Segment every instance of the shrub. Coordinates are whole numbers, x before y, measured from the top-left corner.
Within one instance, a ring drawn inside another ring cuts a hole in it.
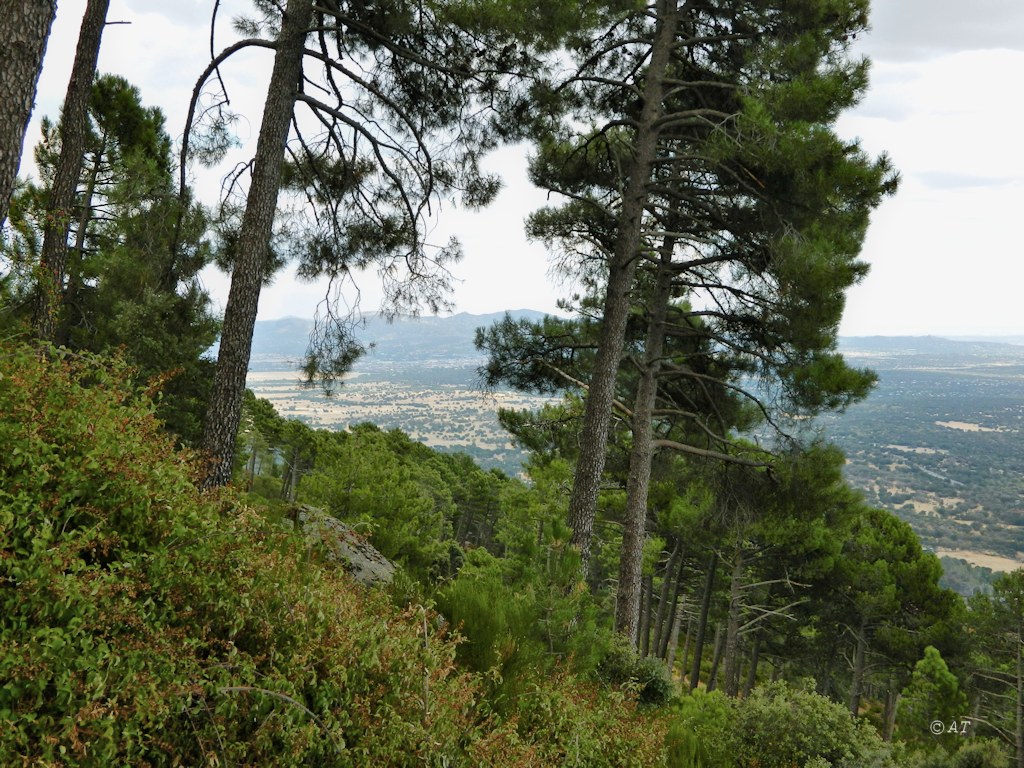
[[[535,681],[506,720],[491,712],[483,698],[482,678],[455,665],[456,643],[433,612],[416,605],[396,609],[385,594],[360,587],[302,540],[241,502],[229,491],[201,495],[193,485],[195,460],[175,451],[155,419],[149,398],[131,390],[127,371],[117,364],[0,344],[0,612],[0,765],[482,765],[658,765],[661,727],[622,699],[577,685],[566,673]]]
[[[203,496],[194,488],[191,458],[176,452],[153,417],[151,402],[129,389],[126,369],[57,353],[5,347],[0,360],[0,504],[0,764],[33,763],[98,765],[223,763],[349,765],[373,761],[398,765],[442,757],[458,764],[466,742],[487,723],[473,707],[480,687],[454,668],[454,647],[422,609],[394,610],[383,596],[361,589],[299,541],[224,494]]]
[[[681,700],[677,718],[669,732],[669,749],[675,764],[685,768],[703,768],[711,766],[734,766],[738,768],[790,768],[796,765],[817,768],[891,768],[894,764],[889,748],[867,722],[851,718],[844,707],[812,691],[794,688],[780,682],[758,687],[745,699],[728,699],[717,692],[709,694],[695,692]]]
[[[901,765],[907,768],[1011,768],[1011,759],[1004,745],[992,739],[971,739],[961,745],[957,751],[951,754],[937,744],[930,750],[917,750],[911,753]]]
[[[675,691],[666,666],[661,660],[651,657],[640,657],[631,643],[620,635],[616,635],[596,669],[597,677],[606,683],[635,688],[640,703],[662,705],[670,701]]]

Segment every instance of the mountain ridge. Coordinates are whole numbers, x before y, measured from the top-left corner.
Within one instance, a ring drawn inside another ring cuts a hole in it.
[[[355,336],[364,346],[373,347],[364,360],[396,362],[402,361],[480,358],[472,342],[476,328],[488,326],[508,314],[516,319],[537,320],[549,314],[528,308],[479,314],[462,312],[444,316],[401,316],[390,320],[377,313],[367,315],[355,326]],[[854,358],[872,355],[956,355],[973,358],[988,358],[994,355],[1004,356],[1024,364],[1024,337],[953,337],[931,334],[927,335],[895,335],[843,336],[839,338],[839,351]],[[313,320],[294,316],[256,321],[251,356],[256,363],[279,358],[300,361],[314,326]],[[1007,339],[1021,339],[1021,344]]]

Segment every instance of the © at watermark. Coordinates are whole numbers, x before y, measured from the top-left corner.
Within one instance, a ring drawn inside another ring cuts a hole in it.
[[[933,735],[951,735],[968,736],[971,725],[971,721],[965,718],[961,718],[945,722],[941,720],[933,720],[930,724],[930,730]]]

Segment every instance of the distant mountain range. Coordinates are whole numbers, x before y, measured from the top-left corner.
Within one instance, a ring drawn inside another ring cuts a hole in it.
[[[378,315],[369,315],[356,330],[356,337],[364,346],[375,345],[364,362],[423,362],[435,365],[439,362],[461,365],[471,362],[474,366],[480,357],[473,344],[476,328],[488,326],[504,317],[505,311],[486,314],[460,313],[449,316],[402,317],[390,322]],[[255,366],[265,366],[268,362],[300,359],[306,349],[313,326],[312,320],[295,318],[256,322],[252,350],[252,359]],[[545,313],[528,310],[510,310],[509,314],[517,318],[540,319]]]
[[[402,317],[390,323],[378,315],[369,315],[355,333],[362,344],[375,345],[365,362],[425,362],[434,365],[443,361],[457,366],[478,361],[480,356],[473,344],[475,329],[489,326],[504,317],[506,311],[484,314],[459,313],[449,316]],[[885,366],[943,362],[987,361],[1024,362],[1024,337],[986,338],[979,337],[954,339],[937,336],[868,336],[840,338],[840,350],[859,362],[864,358],[869,366],[873,360]],[[314,324],[309,319],[292,318],[256,322],[252,351],[253,364],[261,367],[269,363],[301,359]],[[541,319],[545,313],[532,310],[508,310],[514,318]]]
[[[938,336],[868,336],[864,337],[840,337],[840,350],[845,354],[862,356],[867,355],[898,356],[906,355],[917,356],[938,356],[943,358],[976,359],[990,360],[997,357],[1004,357],[1008,359],[1024,359],[1024,337],[972,338],[950,338]]]

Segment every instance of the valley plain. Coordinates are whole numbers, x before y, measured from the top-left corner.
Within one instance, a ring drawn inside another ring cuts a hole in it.
[[[847,453],[847,477],[872,505],[888,509],[909,522],[930,550],[993,570],[1012,570],[1024,561],[1024,346],[987,340],[961,340],[932,337],[843,338],[840,347],[851,363],[876,370],[880,382],[868,399],[839,414],[819,419],[809,431],[835,443]],[[518,475],[525,455],[512,443],[497,421],[497,408],[536,408],[550,399],[506,390],[488,391],[481,386],[476,369],[482,361],[472,344],[473,330],[499,319],[502,315],[459,315],[388,323],[371,318],[362,332],[364,343],[375,345],[332,396],[300,387],[296,367],[312,324],[294,319],[258,323],[249,385],[258,396],[269,399],[283,416],[298,418],[314,426],[341,429],[364,422],[400,429],[431,447],[467,453],[482,465]]]

